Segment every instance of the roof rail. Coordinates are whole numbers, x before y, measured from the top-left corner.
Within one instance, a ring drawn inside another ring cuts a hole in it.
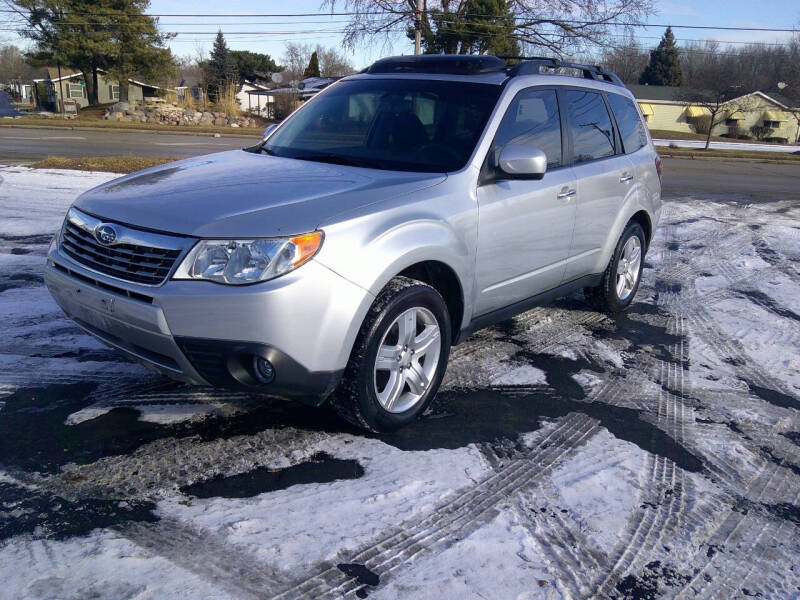
[[[397,56],[380,59],[361,72],[371,74],[400,73],[420,73],[443,74],[472,75],[505,71],[507,65],[499,58],[489,55],[450,55],[425,54],[421,55]]]
[[[597,65],[589,65],[564,61],[555,58],[535,57],[513,56],[499,56],[497,57],[506,60],[520,60],[518,64],[509,67],[508,74],[511,77],[524,75],[539,74],[545,69],[552,69],[569,68],[582,71],[584,78],[600,81],[604,81],[619,86],[625,87],[623,82],[615,73],[608,71]]]

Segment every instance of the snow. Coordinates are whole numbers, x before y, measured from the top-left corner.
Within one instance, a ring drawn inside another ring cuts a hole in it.
[[[78,600],[93,598],[157,600],[176,597],[215,599],[228,599],[230,594],[204,579],[175,565],[165,558],[154,555],[114,531],[98,530],[86,536],[62,541],[38,540],[19,540],[0,547],[2,557],[3,587],[2,596],[8,598]],[[30,564],[39,565],[35,572],[31,572]]]
[[[60,226],[68,207],[81,192],[120,176],[115,174],[64,170],[39,170],[22,167],[4,167],[0,166],[0,221],[3,225],[2,234],[17,236],[54,233]]]
[[[492,379],[491,382],[494,385],[538,385],[546,383],[546,375],[544,371],[530,365],[522,365]]]
[[[754,143],[734,142],[726,142],[712,141],[709,148],[717,149],[757,151],[776,152],[783,152],[792,153],[800,150],[800,146],[784,144]],[[656,146],[669,146],[674,145],[679,147],[692,148],[705,148],[705,140],[660,139],[654,139],[653,141]]]

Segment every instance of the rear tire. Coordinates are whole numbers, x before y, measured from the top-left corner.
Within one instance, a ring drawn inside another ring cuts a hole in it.
[[[608,266],[603,275],[600,286],[584,288],[584,295],[587,301],[591,306],[599,311],[613,314],[626,310],[633,300],[640,284],[646,246],[645,234],[640,224],[636,222],[630,222],[626,227],[620,237]]]
[[[422,282],[404,277],[394,277],[376,298],[359,332],[341,383],[330,402],[341,417],[360,428],[375,432],[391,431],[407,425],[423,412],[434,398],[446,370],[451,340],[450,318],[443,298],[434,288]]]

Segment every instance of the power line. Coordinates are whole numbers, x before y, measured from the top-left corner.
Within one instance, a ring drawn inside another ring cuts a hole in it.
[[[789,33],[795,33],[799,32],[798,28],[773,28],[672,24],[608,21],[599,20],[594,21],[542,16],[535,18],[529,26],[540,25],[547,25],[549,21],[573,25],[596,25],[601,26],[645,28],[656,27],[661,28],[711,30]],[[143,16],[158,18],[299,18],[335,16],[359,16],[378,15],[383,16],[393,14],[385,11],[365,11],[363,12],[297,13],[245,13],[225,14],[203,13],[149,13]],[[64,16],[73,15],[140,16],[136,13],[126,13],[118,11],[67,11]],[[454,17],[481,17],[500,18],[496,15],[472,13],[454,14]],[[17,10],[0,8],[0,12],[20,14]],[[524,28],[528,26],[523,23],[516,26]],[[409,11],[409,19],[413,16]],[[401,12],[396,16],[402,16]],[[514,17],[521,19],[525,17]]]

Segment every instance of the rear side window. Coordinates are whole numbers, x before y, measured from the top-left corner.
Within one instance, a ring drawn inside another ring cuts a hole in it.
[[[625,152],[629,154],[635,152],[647,144],[647,135],[638,112],[630,99],[617,94],[608,94],[607,97],[619,128]]]
[[[554,90],[528,89],[518,93],[509,107],[499,127],[495,137],[495,148],[499,149],[510,143],[525,143],[542,150],[548,158],[548,170],[562,165],[561,129],[557,98]]]
[[[614,131],[611,120],[601,95],[587,90],[568,90],[564,93],[570,124],[570,132],[572,137],[574,162],[584,162],[614,155],[615,151]]]

